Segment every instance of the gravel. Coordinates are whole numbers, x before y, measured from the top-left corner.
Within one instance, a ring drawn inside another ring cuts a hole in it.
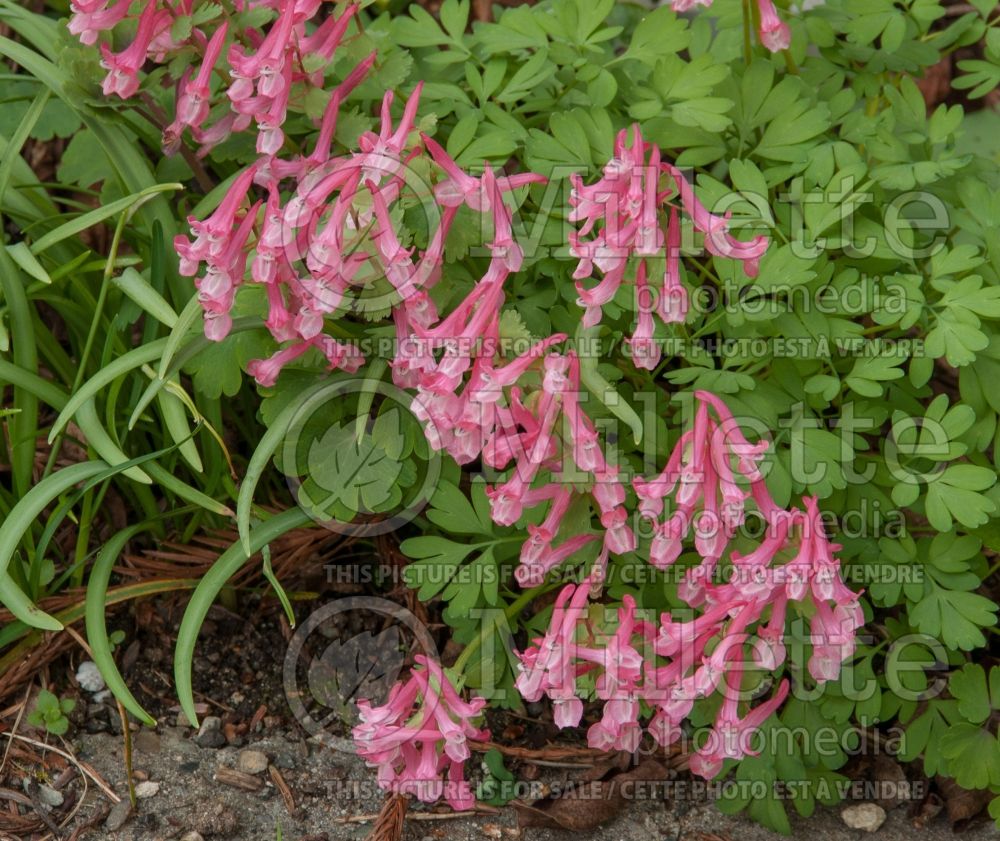
[[[241,841],[275,841],[279,825],[284,841],[325,838],[329,841],[362,841],[372,826],[367,823],[344,823],[346,817],[377,813],[382,802],[371,771],[357,756],[311,744],[305,752],[298,741],[277,734],[258,740],[248,749],[202,747],[190,728],[160,727],[158,751],[142,758],[143,769],[158,788],[158,795],[139,801],[136,815],[130,815],[126,795],[98,830],[82,837],[108,841],[156,841],[237,839]],[[779,836],[741,816],[727,816],[705,799],[633,801],[622,814],[592,832],[575,834],[578,841],[706,841],[706,834],[719,837],[714,841],[778,841]],[[837,810],[820,808],[809,820],[792,815],[793,837],[809,836],[811,841],[857,841],[860,832],[874,826],[876,816],[884,819],[879,828],[869,830],[878,841],[944,841],[953,837],[946,819],[941,815],[922,831],[913,828],[906,805],[887,813],[875,804],[855,803]],[[451,820],[408,821],[402,841],[486,841],[490,839],[534,841],[573,841],[574,836],[564,831],[536,828],[519,829],[512,808],[495,815]],[[93,765],[120,795],[126,792],[120,739],[108,734],[81,733],[75,740],[79,758]],[[221,784],[213,778],[221,766],[247,773],[254,767],[262,786],[256,792]],[[294,796],[294,817],[266,770],[268,757],[282,757],[293,767],[279,771]],[[964,833],[964,841],[996,841],[996,833],[989,821],[981,821]],[[93,808],[101,798],[92,789],[87,799]],[[545,769],[555,775],[569,772]]]

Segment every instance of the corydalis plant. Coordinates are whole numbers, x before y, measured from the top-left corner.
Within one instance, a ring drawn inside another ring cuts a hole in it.
[[[336,155],[334,141],[340,108],[377,63],[375,54],[363,60],[331,91],[311,148],[284,154],[289,103],[305,89],[326,84],[324,72],[358,15],[357,3],[323,16],[320,2],[239,3],[236,8],[273,10],[266,29],[235,31],[223,20],[174,42],[170,19],[192,11],[191,4],[152,3],[138,11],[135,40],[117,54],[104,44],[105,90],[127,98],[138,90],[141,65],[184,49],[202,59],[178,81],[175,118],[165,134],[172,149],[188,128],[203,152],[233,131],[255,131],[258,159],[236,175],[218,207],[175,242],[182,274],[194,277],[208,338],[217,341],[229,335],[237,292],[245,283],[263,287],[267,304],[265,325],[280,349],[247,365],[260,386],[272,386],[288,363],[317,350],[331,367],[353,373],[366,361],[357,348],[327,333],[334,318],[369,310],[374,297],[391,313],[397,340],[391,367],[393,382],[414,392],[413,408],[431,445],[464,465],[478,461],[505,475],[487,490],[493,522],[508,527],[532,518],[514,576],[522,587],[544,586],[549,574],[593,548],[598,553],[584,584],[564,589],[549,632],[523,654],[518,687],[529,700],[549,696],[562,727],[580,723],[586,695],[576,678],[590,674],[605,713],[587,736],[596,747],[635,750],[643,704],[655,711],[647,729],[662,744],[673,743],[695,700],[714,693],[724,672],[743,675],[745,646],[757,630],[756,665],[776,669],[785,658],[780,642],[790,601],[811,612],[815,647],[809,670],[820,681],[835,675],[862,618],[855,595],[845,588],[812,499],[804,512],[779,509],[771,499],[758,466],[767,442],[747,442],[721,399],[701,392],[693,430],[684,434],[659,477],[631,483],[625,467],[610,457],[588,411],[581,359],[562,334],[551,335],[514,354],[502,343],[501,316],[511,279],[523,269],[524,254],[514,235],[513,206],[518,191],[545,180],[542,174],[484,170],[477,177],[463,170],[434,139],[419,132],[420,83],[394,118],[395,92],[383,97],[378,129],[361,133],[355,148]],[[570,218],[582,226],[569,237],[585,327],[596,326],[619,287],[635,284],[638,324],[628,343],[635,365],[653,369],[660,359],[651,317],[683,324],[688,300],[680,276],[680,214],[688,216],[712,255],[736,258],[753,277],[769,241],[763,236],[744,242],[729,232],[729,219],[708,213],[681,172],[635,129],[618,134],[614,156],[595,185],[574,178]],[[355,740],[386,788],[464,806],[471,800],[463,775],[467,739],[484,735],[467,722],[484,708],[482,698],[466,703],[441,667],[423,658],[381,707],[363,703]],[[681,592],[699,615],[683,623],[664,613],[654,623],[638,617],[633,599],[625,597],[616,624],[591,623],[586,605],[601,596],[609,559],[639,550],[633,512],[654,520],[656,532],[647,560],[658,569],[673,564],[690,535],[702,562],[688,573]],[[442,313],[430,292],[444,277],[446,240],[461,209],[490,218],[489,264],[464,296]],[[744,715],[727,697],[715,725],[719,746],[701,753],[694,768],[707,776],[717,772],[722,759],[746,755],[748,735],[784,700],[787,682],[770,699]],[[404,194],[419,170],[430,174],[416,186],[428,198],[426,247],[408,247]],[[124,19],[131,7],[79,3],[73,25],[88,40]],[[729,547],[751,502],[772,530],[755,551],[742,556]],[[566,535],[569,510],[593,512],[600,527]],[[784,40],[763,3],[760,39]],[[714,584],[712,575],[727,559],[732,569],[725,583]],[[218,72],[226,82],[213,93],[212,77]],[[663,257],[662,280],[650,270]]]

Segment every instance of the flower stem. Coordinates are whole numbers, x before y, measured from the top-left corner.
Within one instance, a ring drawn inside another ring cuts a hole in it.
[[[744,56],[745,64],[749,66],[752,60],[752,43],[751,39],[752,23],[752,17],[751,4],[754,0],[743,0],[743,24]]]
[[[485,621],[480,633],[463,651],[451,669],[457,674],[461,675],[473,655],[479,650],[487,635],[493,632],[498,623],[500,616],[508,620],[513,618],[521,612],[537,597],[551,589],[556,585],[544,583],[523,593],[503,611],[496,611]]]

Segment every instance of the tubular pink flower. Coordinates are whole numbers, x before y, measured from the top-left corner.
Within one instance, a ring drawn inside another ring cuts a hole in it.
[[[129,46],[119,53],[114,53],[105,45],[101,44],[101,64],[108,73],[102,84],[103,93],[107,96],[114,94],[123,99],[131,97],[139,88],[138,72],[145,62],[149,48],[158,27],[164,24],[164,14],[159,11],[158,4],[154,2],[146,5],[139,18],[138,27],[135,38]]]
[[[754,709],[741,719],[737,715],[737,702],[735,693],[724,701],[715,728],[708,742],[692,756],[690,766],[692,772],[710,780],[718,775],[726,759],[737,759],[756,754],[749,745],[754,733],[777,709],[784,702],[789,690],[788,680],[783,680],[774,696]]]
[[[692,218],[695,228],[704,234],[706,247],[709,252],[717,256],[735,259],[743,262],[745,272],[751,278],[756,277],[759,271],[759,260],[769,246],[769,239],[762,234],[747,242],[737,240],[729,234],[729,212],[724,216],[713,215],[701,203],[681,171],[669,163],[663,163],[663,169],[672,176],[685,212]]]
[[[193,78],[187,78],[180,83],[176,107],[175,120],[169,130],[174,132],[178,136],[184,127],[200,127],[208,116],[210,95],[209,83],[211,75],[220,55],[228,30],[228,23],[224,22],[215,32],[206,47],[204,57],[197,73]]]
[[[357,751],[370,766],[378,767],[379,786],[391,792],[412,795],[426,802],[433,802],[443,797],[454,809],[467,808],[473,801],[471,790],[463,775],[464,762],[470,756],[467,739],[486,740],[489,732],[470,723],[481,715],[486,700],[478,697],[467,703],[461,699],[447,674],[435,662],[419,654],[408,681],[395,684],[383,706],[373,707],[369,701],[361,700],[357,704],[361,721],[352,732]]]
[[[247,371],[261,386],[269,387],[275,384],[283,368],[288,364],[301,356],[314,346],[311,342],[303,341],[280,350],[265,360],[251,360],[247,365]]]
[[[771,53],[788,49],[791,41],[791,33],[787,24],[781,21],[774,4],[771,0],[757,0],[758,7],[760,14],[760,24],[758,33],[760,41]]]
[[[666,267],[663,287],[657,301],[657,311],[664,323],[684,323],[689,309],[689,301],[687,292],[680,279],[679,263],[681,235],[677,210],[674,206],[671,210],[666,241]]]
[[[110,30],[126,17],[132,0],[117,0],[108,8],[106,0],[72,0],[70,5],[71,13],[68,29],[71,34],[77,35],[82,43],[89,46],[96,43],[99,33]]]
[[[644,261],[638,268],[636,280],[636,309],[638,313],[637,325],[633,335],[625,340],[633,362],[637,367],[653,371],[659,363],[662,356],[662,348],[653,335],[654,329],[650,292],[646,277],[646,267]]]

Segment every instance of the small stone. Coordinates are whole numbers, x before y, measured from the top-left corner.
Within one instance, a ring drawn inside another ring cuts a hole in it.
[[[54,808],[62,805],[64,801],[64,796],[61,792],[46,784],[42,784],[38,786],[37,792],[39,800],[45,805],[49,807]]]
[[[104,823],[105,828],[111,832],[117,832],[128,820],[132,814],[132,807],[129,799],[126,797],[114,805]]]
[[[216,716],[206,716],[202,721],[198,734],[194,737],[193,741],[200,746],[206,748],[218,748],[227,743],[222,728],[222,722],[220,718]]]
[[[76,673],[76,678],[82,689],[92,693],[96,693],[105,689],[105,682],[97,666],[94,662],[88,660],[81,663]]]
[[[137,798],[141,799],[145,799],[153,797],[157,795],[160,789],[160,783],[147,780],[139,783],[135,787],[135,793]]]
[[[850,828],[872,833],[876,832],[885,822],[887,815],[884,809],[873,803],[865,803],[851,806],[842,810],[841,817],[844,823]]]
[[[482,834],[491,839],[502,839],[502,829],[498,824],[492,823],[486,823],[481,826],[481,830]]]
[[[269,762],[267,755],[259,750],[241,750],[237,757],[236,763],[236,767],[239,771],[250,774],[260,774],[267,770]]]
[[[203,836],[199,832],[195,831],[191,831],[181,836],[180,841],[204,841]]]

